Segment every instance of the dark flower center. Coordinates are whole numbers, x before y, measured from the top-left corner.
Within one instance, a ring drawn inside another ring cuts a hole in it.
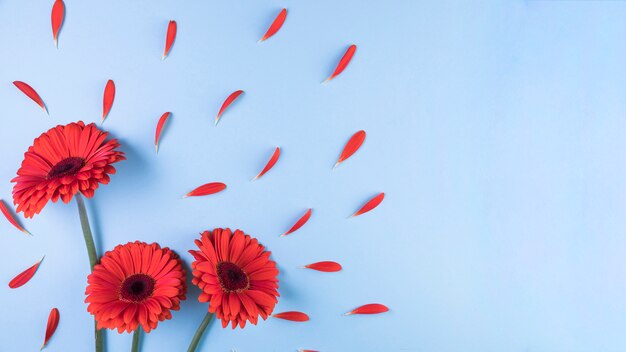
[[[48,174],[48,178],[53,179],[51,178],[56,178],[68,175],[73,175],[77,174],[80,169],[85,165],[85,161],[81,158],[77,157],[71,157],[63,160],[58,163],[52,167]]]
[[[144,274],[135,274],[126,278],[122,283],[120,291],[120,299],[133,302],[141,302],[150,297],[154,291],[155,281],[152,277]]]
[[[221,262],[217,264],[216,269],[218,278],[220,283],[222,287],[226,292],[230,292],[243,290],[249,288],[249,280],[248,276],[240,267],[233,263],[229,262]]]

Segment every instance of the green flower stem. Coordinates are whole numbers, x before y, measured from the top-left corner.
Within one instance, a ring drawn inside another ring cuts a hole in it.
[[[198,345],[207,327],[211,321],[214,315],[213,313],[207,312],[203,320],[199,326],[189,346],[188,351],[189,352],[195,352]]]
[[[131,352],[138,352],[139,345],[141,332],[141,327],[139,327],[133,332],[132,345]]]
[[[78,208],[82,229],[89,258],[91,271],[98,262],[98,258],[92,233],[90,227],[87,213],[84,201],[81,194],[77,193],[75,196]],[[102,331],[97,328],[97,323],[94,319],[95,339],[95,352],[104,352],[104,343]]]

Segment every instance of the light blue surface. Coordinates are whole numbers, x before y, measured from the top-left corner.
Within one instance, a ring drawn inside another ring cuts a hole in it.
[[[120,140],[129,160],[117,164],[118,174],[87,203],[100,250],[133,240],[156,241],[181,253],[188,264],[194,239],[200,231],[222,225],[245,230],[267,244],[280,268],[281,299],[275,311],[300,310],[310,314],[311,322],[299,324],[274,319],[236,331],[213,325],[202,343],[200,351],[293,351],[299,347],[330,351],[626,351],[626,165],[624,155],[626,148],[626,2],[590,1],[185,1],[66,1],[67,15],[56,50],[53,45],[50,24],[51,1],[0,1],[1,56],[0,61],[0,197],[10,199],[13,177],[31,140],[50,127],[74,121],[99,122],[105,82],[115,79],[117,98],[104,127]],[[75,203],[48,205],[39,217],[21,222],[36,236],[28,238],[1,220],[0,352],[36,351],[42,343],[49,308],[59,307],[62,320],[46,351],[92,351],[92,321],[83,302],[88,264]],[[180,311],[144,339],[143,351],[184,351],[207,307],[197,302],[198,289],[192,288]],[[360,128],[369,132],[365,144],[357,154],[334,171],[330,170],[349,136]],[[182,200],[179,196],[210,180],[227,182],[228,190],[215,196]],[[359,45],[353,62],[337,80],[321,86],[349,44]],[[46,258],[33,280],[15,291],[5,283],[45,254]],[[16,79],[30,83],[47,102],[50,118],[10,83]],[[348,310],[368,302],[386,303],[392,311],[378,316],[341,316]],[[263,44],[256,44],[282,6],[290,10],[283,30]],[[378,209],[357,219],[345,219],[366,200],[383,190],[388,196]],[[317,260],[337,260],[345,266],[342,272],[329,275],[297,268]],[[156,156],[152,145],[156,121],[165,110],[174,112]],[[178,21],[178,36],[168,60],[160,61],[168,20]],[[223,100],[237,88],[247,91],[214,128],[213,120]],[[258,182],[250,182],[278,145],[284,152],[276,167]],[[107,332],[108,352],[130,350],[131,335]],[[310,222],[289,238],[277,238],[310,206],[315,210]]]

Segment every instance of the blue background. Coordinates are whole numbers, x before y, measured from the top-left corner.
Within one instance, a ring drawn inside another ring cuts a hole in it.
[[[181,253],[188,264],[194,240],[202,230],[223,226],[239,228],[259,238],[271,251],[281,270],[279,311],[298,310],[308,312],[312,321],[300,324],[274,319],[236,331],[212,325],[199,351],[291,351],[302,348],[336,351],[626,351],[626,220],[626,165],[624,161],[626,121],[626,3],[618,1],[261,1],[66,1],[66,19],[55,50],[50,29],[51,1],[0,1],[1,64],[0,77],[0,198],[11,199],[10,182],[32,140],[50,127],[78,120],[99,122],[102,109],[102,93],[107,79],[116,81],[117,98],[104,127],[120,140],[129,160],[117,164],[118,174],[87,203],[100,251],[131,240],[156,241]],[[49,204],[39,216],[22,222],[35,236],[29,238],[1,220],[0,352],[35,351],[41,344],[50,307],[59,307],[62,321],[47,351],[91,351],[92,321],[83,302],[88,264],[75,203]],[[180,311],[144,338],[143,351],[184,351],[207,307],[197,302],[198,290],[192,287]],[[361,151],[334,171],[330,170],[349,136],[361,128],[369,133]],[[180,200],[180,196],[210,180],[226,182],[229,189],[214,196]],[[359,46],[351,65],[331,84],[320,85],[352,42]],[[33,280],[15,291],[5,283],[45,254],[46,258]],[[342,313],[368,302],[386,303],[392,310],[384,315],[343,317]],[[46,101],[50,118],[11,84],[15,79],[30,83]],[[290,11],[280,33],[262,44],[256,44],[282,6]],[[379,208],[359,218],[346,220],[362,203],[382,190],[388,195]],[[318,260],[336,260],[345,266],[341,273],[326,274],[297,268]],[[152,145],[156,121],[165,110],[173,112],[157,156]],[[246,91],[215,128],[212,122],[223,100],[237,88]],[[178,36],[168,59],[160,61],[168,20],[178,21]],[[258,182],[250,182],[278,145],[284,152],[276,167]],[[288,238],[278,238],[309,206],[315,210],[309,223]],[[129,350],[131,335],[107,332],[109,351]]]

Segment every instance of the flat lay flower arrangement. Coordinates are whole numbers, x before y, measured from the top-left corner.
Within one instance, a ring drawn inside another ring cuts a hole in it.
[[[49,207],[75,202],[81,229],[76,228],[75,241],[84,241],[87,250],[84,265],[89,264],[91,272],[85,279],[85,313],[94,317],[94,344],[88,348],[100,352],[106,349],[102,330],[109,329],[120,334],[133,334],[131,351],[141,351],[141,341],[162,324],[176,324],[176,313],[187,298],[206,304],[206,313],[188,347],[188,351],[196,351],[208,326],[215,323],[224,328],[243,329],[250,324],[257,325],[268,319],[280,319],[299,324],[315,318],[311,311],[276,311],[276,306],[280,299],[280,265],[260,238],[244,229],[223,227],[210,229],[200,228],[188,237],[188,253],[176,253],[165,243],[139,241],[130,234],[126,242],[111,248],[96,248],[98,240],[94,237],[108,234],[93,232],[87,210],[91,199],[106,191],[106,184],[123,181],[116,174],[116,165],[134,162],[126,153],[124,143],[108,134],[105,122],[113,117],[115,103],[121,93],[114,79],[107,79],[102,91],[102,115],[97,117],[86,117],[67,124],[56,124],[50,119],[51,128],[41,133],[26,150],[21,165],[15,165],[16,176],[9,181],[13,183],[12,202],[6,194],[0,205],[6,224],[37,240],[25,227],[21,216],[37,221],[37,217]],[[337,160],[329,160],[329,174],[335,168],[349,167],[348,159],[357,157],[367,138],[367,131],[355,128],[354,133],[337,142]],[[312,84],[332,84],[335,79],[349,79],[349,63],[358,59],[357,44],[347,43],[343,48],[338,48],[338,58],[329,58],[335,67],[326,78]],[[51,3],[51,43],[62,50],[64,24],[72,12],[62,0]],[[10,289],[17,290],[38,278],[38,269],[47,264],[44,257],[29,267],[6,267],[2,270],[14,272],[14,278],[6,283]],[[38,94],[36,82],[17,81],[11,82],[25,97],[15,104],[36,104],[42,111],[43,118],[50,118],[44,95]],[[189,185],[188,192],[180,197],[212,197],[219,192],[228,192],[228,183],[223,180],[207,180],[205,184]],[[48,320],[31,324],[45,326],[45,333],[40,336],[43,348],[54,343],[54,338],[59,322],[65,318],[62,310],[51,305]],[[164,52],[154,53],[167,63],[175,52],[178,25],[175,19],[163,21]],[[288,30],[289,10],[283,9],[278,11],[259,41],[280,40],[279,32]],[[213,124],[219,128],[219,124],[246,94],[245,89],[224,93],[220,109],[215,112]],[[300,213],[294,209],[295,222],[284,218],[285,230],[279,237],[295,236],[315,215],[315,209],[310,208]],[[163,143],[169,136],[164,132],[173,121],[171,112],[166,112],[154,118],[154,145],[155,153],[166,147]],[[262,182],[263,178],[272,177],[284,151],[281,147],[277,147],[261,161],[265,165],[249,182]],[[359,200],[361,208],[346,210],[353,218],[373,211],[385,202],[385,193],[378,191]],[[391,309],[382,302],[360,302],[356,296],[354,306],[338,314],[352,315],[385,313]],[[318,272],[322,275],[334,275],[344,269],[339,261],[322,260],[303,264],[302,268]],[[199,295],[190,295],[190,284],[199,288]],[[209,339],[203,343],[210,346]]]

